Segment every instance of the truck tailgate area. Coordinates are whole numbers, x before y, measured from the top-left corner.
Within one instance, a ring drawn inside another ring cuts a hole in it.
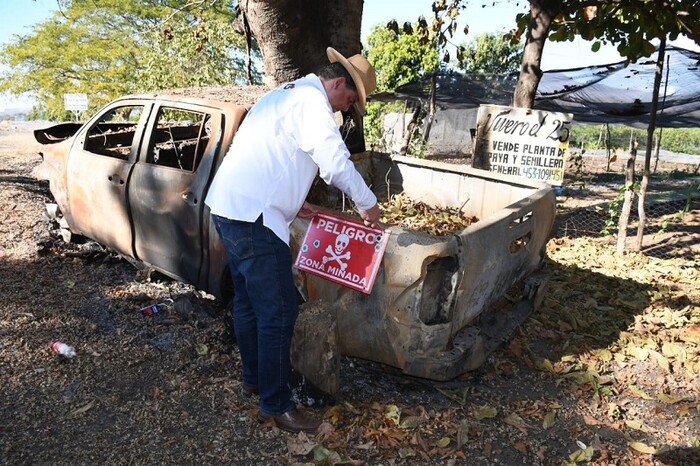
[[[437,236],[388,225],[389,240],[371,295],[366,295],[310,275],[297,277],[301,292],[309,300],[322,299],[333,304],[338,324],[338,341],[343,354],[384,363],[401,369],[406,374],[438,380],[447,380],[480,365],[494,346],[494,338],[506,338],[534,307],[536,289],[544,281],[541,274],[536,274],[537,280],[530,279],[542,266],[546,242],[553,224],[556,208],[553,188],[545,184],[526,181],[460,165],[367,152],[356,158],[356,165],[380,199],[398,193],[434,206],[458,208],[479,220],[453,235]],[[518,294],[522,302],[516,303],[509,309],[492,310],[504,295],[516,286],[523,291]],[[292,246],[299,245],[309,222],[298,218],[292,228]]]

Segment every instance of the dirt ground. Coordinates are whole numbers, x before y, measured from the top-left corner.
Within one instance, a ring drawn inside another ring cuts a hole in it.
[[[575,464],[620,465],[700,465],[700,321],[697,258],[658,261],[634,258],[622,263],[626,276],[609,272],[616,265],[604,243],[590,238],[553,238],[548,249],[551,286],[542,308],[479,369],[446,384],[402,376],[395,369],[344,357],[341,392],[335,401],[298,394],[304,410],[325,420],[325,430],[316,437],[286,433],[255,421],[256,402],[239,396],[240,358],[226,325],[222,304],[188,286],[140,270],[94,244],[66,245],[53,233],[43,213],[49,190],[30,176],[39,159],[29,123],[0,123],[0,403],[0,465],[294,464],[443,465],[552,465]],[[157,316],[143,317],[138,309],[167,298],[175,299],[175,309]],[[54,354],[48,345],[57,339],[75,347],[77,355],[69,359]]]

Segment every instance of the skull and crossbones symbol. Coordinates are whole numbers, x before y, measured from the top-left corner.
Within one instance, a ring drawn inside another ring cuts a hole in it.
[[[343,272],[347,268],[347,263],[343,262],[342,259],[349,260],[352,252],[348,251],[341,255],[348,245],[350,240],[349,236],[343,233],[336,236],[335,247],[334,249],[331,245],[327,245],[326,252],[331,255],[322,258],[323,265],[330,261],[336,261]]]

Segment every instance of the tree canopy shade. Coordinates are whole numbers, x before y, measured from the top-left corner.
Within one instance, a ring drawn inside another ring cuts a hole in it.
[[[656,62],[656,53],[651,56],[632,64],[621,62],[605,65],[544,72],[537,91],[534,108],[559,112],[573,113],[575,122],[598,123],[616,123],[639,127],[647,127],[650,118],[654,77]],[[700,75],[698,68],[700,53],[676,47],[667,47],[666,58],[669,69],[667,83],[665,70],[661,90],[656,125],[660,127],[700,127]],[[511,105],[514,91],[518,78],[517,73],[503,74],[473,74],[443,73],[436,76],[436,104],[442,108],[476,108],[482,104]],[[411,99],[429,100],[430,96],[432,75],[426,75],[420,79],[397,88],[393,94],[385,93],[373,96],[374,100]]]

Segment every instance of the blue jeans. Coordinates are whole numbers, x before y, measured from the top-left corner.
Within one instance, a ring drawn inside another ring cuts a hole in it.
[[[293,409],[289,381],[291,368],[290,357],[291,342],[298,313],[297,293],[292,274],[292,257],[288,245],[262,224],[262,215],[253,223],[232,220],[212,214],[212,219],[228,253],[234,289],[233,308],[234,329],[242,361],[244,383],[257,386],[260,397],[260,408],[264,413],[272,415],[282,414]]]

